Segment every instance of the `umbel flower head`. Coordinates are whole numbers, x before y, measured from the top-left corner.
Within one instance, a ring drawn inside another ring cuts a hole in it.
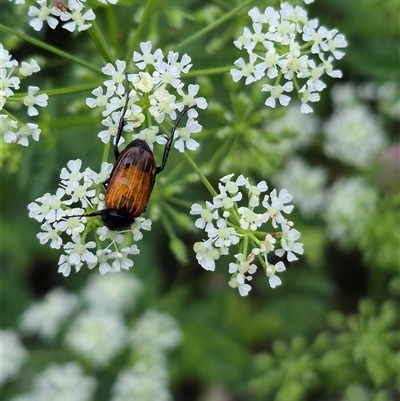
[[[68,161],[67,167],[61,170],[59,187],[55,195],[48,193],[29,204],[29,216],[42,223],[41,231],[37,236],[42,244],[49,242],[51,247],[65,251],[59,258],[59,272],[65,276],[69,275],[72,267],[78,272],[85,263],[92,270],[96,265],[102,274],[128,269],[134,264],[130,256],[140,253],[137,245],[132,243],[140,240],[143,236],[142,231],[151,229],[151,221],[142,217],[137,217],[132,225],[124,231],[114,231],[102,225],[99,218],[83,216],[105,209],[101,185],[109,178],[113,165],[106,162],[102,163],[100,172],[96,172],[89,168],[83,169],[81,159]],[[106,129],[97,134],[103,143],[112,143],[121,125],[124,131],[139,129],[130,139],[144,139],[152,150],[155,143],[165,144],[167,139],[152,122],[161,123],[168,119],[175,121],[178,112],[194,105],[202,109],[207,107],[206,99],[196,96],[199,89],[199,85],[191,85],[186,89],[180,78],[182,74],[188,72],[191,66],[189,56],[185,55],[180,59],[178,53],[170,52],[165,59],[160,49],[151,53],[151,42],[140,43],[143,54],[134,53],[133,59],[138,69],[138,73],[126,74],[124,61],[117,60],[115,65],[107,64],[103,69],[106,79],[103,87],[98,87],[92,92],[95,97],[87,98],[87,105],[92,108],[100,107],[105,118],[102,122]],[[199,145],[191,136],[201,130],[201,126],[197,121],[198,112],[192,108],[187,111],[187,125],[176,129],[173,146],[181,152],[196,149]],[[130,85],[128,89],[126,78]],[[122,112],[124,116],[121,124]],[[94,237],[89,236],[90,231]]]
[[[0,42],[0,131],[5,143],[16,143],[23,146],[29,146],[29,138],[38,141],[41,131],[38,125],[30,122],[26,124],[19,121],[6,111],[8,99],[15,96],[15,91],[20,88],[21,79],[28,77],[37,72],[40,71],[40,67],[36,61],[32,59],[28,62],[19,63],[17,60],[13,59],[11,54],[7,51]],[[35,86],[28,86],[28,92],[20,102],[27,107],[27,113],[29,117],[37,116],[40,113],[36,107],[47,107],[48,94],[39,93],[39,87]]]
[[[273,7],[267,7],[263,13],[256,6],[248,12],[252,20],[251,28],[245,27],[242,35],[234,43],[236,47],[247,52],[248,61],[241,57],[233,63],[237,68],[231,69],[232,78],[236,82],[244,77],[246,85],[266,78],[271,81],[263,85],[261,90],[267,93],[266,105],[274,108],[277,102],[286,107],[290,101],[290,93],[295,90],[302,103],[301,108],[301,113],[309,113],[313,111],[309,104],[320,100],[319,94],[326,86],[322,79],[325,74],[333,78],[339,78],[343,75],[340,70],[333,70],[333,61],[342,58],[344,54],[340,49],[346,47],[347,43],[343,34],[339,34],[337,29],[330,30],[320,25],[317,19],[309,19],[306,10],[299,6],[294,7],[284,2],[278,12]]]
[[[262,181],[255,185],[251,185],[249,179],[241,175],[233,181],[233,173],[221,178],[219,185],[219,193],[203,207],[198,204],[193,204],[190,214],[199,216],[195,223],[196,228],[204,229],[208,239],[195,243],[194,248],[198,262],[204,269],[214,271],[216,266],[215,262],[222,255],[227,255],[231,253],[231,248],[236,247],[235,261],[228,264],[231,277],[229,283],[230,287],[238,288],[240,295],[246,296],[251,288],[250,283],[258,267],[253,263],[256,258],[269,279],[269,283],[272,289],[281,284],[281,280],[276,274],[285,270],[285,265],[282,260],[272,263],[268,259],[273,253],[280,258],[286,255],[287,262],[298,260],[297,254],[303,254],[303,244],[297,241],[300,236],[300,232],[293,228],[293,223],[284,217],[293,210],[293,206],[289,204],[293,198],[284,188],[278,193],[274,188],[269,195],[265,194],[268,189],[266,182]],[[239,202],[247,200],[247,206],[238,206]],[[270,227],[267,232],[265,227],[268,222]]]

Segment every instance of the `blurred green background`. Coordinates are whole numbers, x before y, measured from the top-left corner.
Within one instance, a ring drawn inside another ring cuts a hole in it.
[[[382,186],[382,176],[388,175],[387,166],[375,164],[361,171],[329,159],[323,154],[320,134],[308,148],[284,154],[257,154],[257,143],[247,142],[246,133],[261,126],[264,119],[278,119],[285,110],[264,110],[262,94],[230,81],[229,76],[213,75],[196,77],[194,73],[190,82],[201,84],[201,93],[213,107],[199,113],[203,131],[197,138],[201,145],[194,157],[215,187],[220,177],[233,172],[251,177],[253,183],[265,179],[271,188],[270,177],[282,169],[285,159],[297,156],[327,168],[330,184],[339,177],[363,176],[379,193],[378,209],[364,234],[352,243],[340,244],[329,239],[324,220],[318,215],[310,219],[294,213],[293,219],[302,236],[305,254],[282,275],[283,285],[273,290],[269,288],[267,280],[258,276],[248,297],[243,298],[227,285],[229,258],[221,258],[214,273],[204,271],[197,263],[191,246],[203,237],[186,223],[189,210],[179,209],[174,213],[165,207],[172,195],[181,191],[185,200],[199,202],[211,199],[198,181],[192,182],[190,167],[178,152],[172,152],[165,173],[158,181],[145,217],[159,216],[140,244],[141,253],[135,257],[132,272],[143,281],[142,309],[151,307],[176,317],[184,336],[183,343],[169,360],[171,391],[174,400],[214,401],[233,400],[399,400],[399,341],[387,341],[395,368],[382,367],[386,380],[376,382],[374,370],[350,358],[344,365],[315,365],[315,360],[329,359],[329,352],[343,351],[345,345],[336,338],[346,332],[355,339],[358,334],[345,323],[345,316],[368,321],[364,332],[373,333],[374,324],[367,319],[384,319],[384,304],[399,306],[400,228],[398,158],[394,160],[395,172],[388,185]],[[31,303],[58,286],[78,293],[93,272],[85,268],[66,278],[56,272],[60,252],[41,245],[36,237],[40,224],[28,217],[27,205],[46,192],[55,193],[60,171],[70,159],[82,158],[84,166],[98,170],[103,147],[98,138],[102,117],[84,104],[89,91],[50,97],[48,107],[40,112],[41,139],[26,148],[2,143],[1,194],[1,328],[17,327],[20,315]],[[344,75],[340,83],[389,85],[399,85],[399,2],[394,0],[338,1],[319,0],[307,7],[310,17],[317,17],[324,26],[337,29],[346,35],[349,44],[345,56],[338,64]],[[233,9],[240,1],[169,1],[155,1],[148,22],[138,41],[152,40],[155,47],[190,54],[194,71],[232,64],[241,54],[231,43],[250,22],[246,12],[253,6],[264,8],[277,3],[255,1],[231,19],[183,47],[175,46]],[[93,89],[101,84],[103,77],[1,30],[0,40],[17,61],[35,58],[43,68],[33,83],[44,90],[93,83]],[[90,62],[100,69],[105,63],[86,33],[72,34],[61,28],[33,32],[26,20],[26,13],[10,2],[1,4],[1,23]],[[116,58],[124,59],[128,42],[143,12],[143,1],[126,1],[117,3],[116,26],[111,23],[106,8],[96,10],[97,21]],[[399,119],[384,113],[373,99],[368,106],[382,121],[390,146],[398,143]],[[186,254],[178,260],[173,250],[162,219],[167,219],[186,248]],[[334,81],[325,79],[328,86],[314,112],[323,121],[331,115],[330,89]],[[243,93],[252,101],[253,119],[241,119],[237,110]],[[229,140],[239,134],[239,145],[227,158],[213,156]],[[226,126],[223,113],[232,113],[231,137],[218,135]],[[389,332],[399,335],[398,317],[373,338]],[[358,307],[361,299],[368,299],[377,308],[362,312]],[[340,378],[337,372],[344,367],[350,374]],[[14,383],[7,389],[11,395],[18,386]],[[267,146],[273,135],[266,133]],[[108,399],[98,393],[96,400]],[[307,379],[310,368],[314,373]]]

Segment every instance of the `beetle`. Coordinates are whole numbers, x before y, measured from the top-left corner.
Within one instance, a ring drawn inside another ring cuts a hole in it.
[[[126,97],[126,101],[120,118],[114,145],[114,154],[116,161],[111,172],[110,176],[103,184],[105,191],[105,209],[84,215],[85,217],[101,216],[105,226],[111,230],[118,231],[128,228],[135,220],[139,216],[145,211],[154,186],[156,176],[164,170],[173,141],[175,132],[182,117],[186,114],[189,109],[196,107],[196,105],[188,107],[182,111],[171,130],[171,134],[166,143],[163,154],[161,165],[157,167],[156,164],[154,154],[146,142],[140,139],[136,139],[131,142],[119,153],[118,146],[123,130],[129,99],[129,83],[127,78]]]

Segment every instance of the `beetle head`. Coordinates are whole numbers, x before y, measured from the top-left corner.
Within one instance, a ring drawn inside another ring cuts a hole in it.
[[[134,222],[135,218],[131,216],[123,209],[119,210],[111,209],[105,209],[98,212],[99,215],[101,215],[105,226],[111,230],[118,231],[129,228],[132,223]]]

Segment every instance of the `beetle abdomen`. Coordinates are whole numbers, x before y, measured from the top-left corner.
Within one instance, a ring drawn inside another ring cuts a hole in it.
[[[125,209],[126,213],[133,217],[137,217],[142,214],[145,210],[155,182],[156,168],[154,156],[145,141],[138,139],[131,142],[120,155],[111,173],[105,197],[105,204],[107,209],[111,209],[118,210]]]

